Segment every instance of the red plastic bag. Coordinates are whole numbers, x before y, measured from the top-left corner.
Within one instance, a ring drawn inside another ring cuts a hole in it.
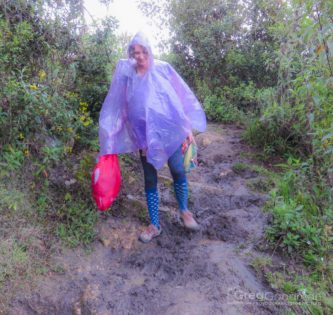
[[[118,157],[116,154],[107,154],[100,157],[93,171],[92,178],[92,194],[97,206],[99,210],[104,211],[108,209],[116,198],[120,190],[121,179],[121,175]]]

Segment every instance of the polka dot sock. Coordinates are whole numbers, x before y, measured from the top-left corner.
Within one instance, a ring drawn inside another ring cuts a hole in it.
[[[159,229],[160,229],[159,214],[159,203],[158,192],[156,188],[154,189],[146,189],[146,198],[148,209],[149,214],[151,222],[154,225]]]
[[[186,180],[184,181],[178,182],[174,182],[174,188],[177,201],[181,212],[182,212],[188,209],[188,193],[187,184]]]

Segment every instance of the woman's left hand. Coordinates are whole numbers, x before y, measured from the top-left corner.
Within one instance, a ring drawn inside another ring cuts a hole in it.
[[[191,131],[190,133],[187,137],[189,143],[192,143],[194,139],[193,133]]]

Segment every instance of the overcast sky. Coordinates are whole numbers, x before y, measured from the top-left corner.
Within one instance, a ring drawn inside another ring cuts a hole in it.
[[[116,17],[119,21],[119,33],[125,32],[132,36],[139,31],[143,31],[147,36],[150,40],[153,50],[156,51],[158,42],[159,35],[159,30],[155,29],[149,25],[149,21],[141,12],[137,7],[136,0],[113,0],[108,8],[104,5],[100,4],[99,1],[93,0],[84,0],[85,7],[89,12],[96,20],[101,19],[107,16],[112,16]],[[87,13],[86,15],[86,19],[89,23],[91,19]]]

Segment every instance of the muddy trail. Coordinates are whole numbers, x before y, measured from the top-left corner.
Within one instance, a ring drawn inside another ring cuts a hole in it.
[[[276,305],[260,297],[271,292],[267,285],[255,276],[255,271],[250,265],[253,258],[264,255],[255,247],[262,238],[267,217],[261,209],[266,197],[261,193],[250,191],[246,182],[261,175],[250,171],[234,172],[232,166],[236,162],[250,163],[240,153],[250,151],[240,140],[241,130],[234,126],[209,125],[208,131],[195,137],[199,147],[199,168],[193,171],[188,177],[190,193],[189,208],[195,215],[202,228],[198,233],[185,230],[181,223],[172,189],[172,182],[168,167],[159,172],[160,211],[163,234],[148,244],[141,243],[136,239],[147,223],[147,214],[143,197],[142,173],[124,178],[126,186],[123,190],[118,207],[109,215],[101,216],[98,226],[98,239],[90,253],[82,249],[70,250],[54,258],[52,263],[59,271],[40,279],[30,293],[18,296],[12,303],[10,315],[57,314],[91,315],[126,314],[199,314],[280,314],[284,312]]]

